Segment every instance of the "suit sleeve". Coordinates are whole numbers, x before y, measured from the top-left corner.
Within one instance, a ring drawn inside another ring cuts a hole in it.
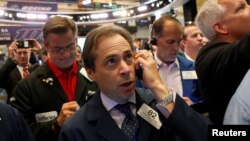
[[[7,85],[6,80],[7,82],[10,76],[11,71],[16,67],[16,65],[9,57],[8,59],[3,65],[0,69],[0,87],[4,88],[8,87],[6,85],[6,83]]]
[[[169,117],[165,122],[166,126],[167,127],[175,133],[181,138],[186,141],[207,141],[208,133],[208,125],[212,123],[205,117],[196,112],[191,108],[177,95],[175,103],[175,106],[172,112]]]

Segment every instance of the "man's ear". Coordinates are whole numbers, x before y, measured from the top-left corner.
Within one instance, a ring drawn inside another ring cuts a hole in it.
[[[180,42],[180,46],[181,50],[185,51],[186,44],[186,40],[182,39]]]
[[[48,42],[43,41],[45,42],[43,42],[43,47],[44,47],[47,52],[48,50]]]
[[[228,31],[226,26],[220,23],[216,23],[213,27],[216,32],[220,34],[228,34]]]

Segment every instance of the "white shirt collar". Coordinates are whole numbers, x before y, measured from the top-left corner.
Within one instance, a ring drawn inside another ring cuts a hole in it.
[[[164,65],[168,65],[166,64],[158,58],[158,57],[156,53],[155,51],[154,53],[154,57],[156,58],[154,58],[157,64],[157,66],[158,68]],[[175,65],[179,68],[177,69],[180,69],[179,64],[177,57],[176,57],[175,61],[171,64],[167,66],[170,66],[174,64],[177,64]]]
[[[107,110],[108,111],[109,111],[118,104],[119,104],[119,103],[106,96],[102,91],[100,94],[102,102],[104,106]],[[128,100],[129,102],[136,103],[136,99],[135,92]]]
[[[195,62],[195,60],[194,60],[189,56],[187,56],[189,55],[184,52],[185,57],[189,60],[193,62]]]

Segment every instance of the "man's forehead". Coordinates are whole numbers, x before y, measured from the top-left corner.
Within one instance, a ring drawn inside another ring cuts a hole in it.
[[[218,0],[218,4],[219,4],[226,7],[227,8],[232,8],[230,7],[238,4],[242,2],[243,1],[245,0]]]

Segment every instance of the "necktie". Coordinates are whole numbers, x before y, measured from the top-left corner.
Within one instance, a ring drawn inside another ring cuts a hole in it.
[[[125,134],[128,138],[128,141],[136,141],[137,139],[137,135],[138,137],[137,132],[139,127],[137,118],[135,117],[131,111],[130,106],[128,101],[127,103],[123,104],[119,104],[115,106],[115,110],[116,109],[125,114],[126,117],[125,118],[123,122],[122,123],[121,129]]]
[[[23,78],[26,78],[29,74],[28,67],[26,66],[27,67],[23,67]]]

